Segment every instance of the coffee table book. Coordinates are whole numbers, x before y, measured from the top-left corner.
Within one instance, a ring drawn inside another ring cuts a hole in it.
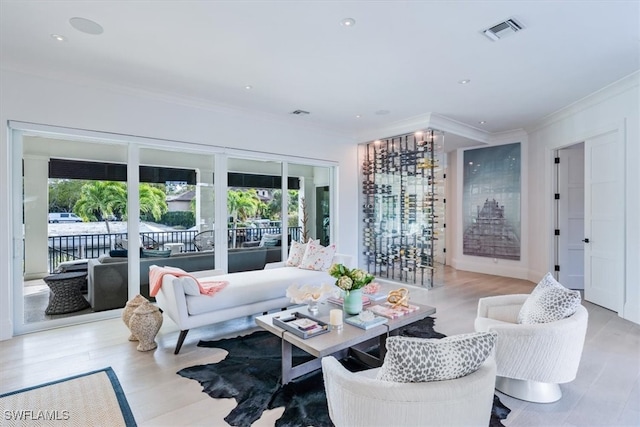
[[[345,319],[345,322],[352,325],[366,330],[379,325],[387,323],[388,321],[387,317],[378,316],[374,316],[373,320],[368,321],[364,321],[360,319],[361,318],[357,315]]]
[[[301,338],[306,339],[320,335],[329,332],[328,324],[320,320],[298,312],[294,312],[289,314],[285,314],[273,318],[273,324]]]
[[[395,308],[388,303],[379,305],[375,305],[368,308],[368,310],[373,312],[374,314],[385,317],[391,319],[396,319],[405,315],[413,312],[419,309],[419,306],[409,304],[408,307],[399,306]]]
[[[328,302],[339,306],[343,306],[344,300],[342,297],[331,297],[327,298]],[[369,306],[371,303],[371,301],[367,295],[363,295],[362,299],[363,303],[363,307]]]
[[[365,293],[364,296],[365,296],[370,300],[373,302],[382,301],[382,300],[386,300],[388,296],[388,292],[380,292],[376,293],[372,293],[374,294],[369,293]]]

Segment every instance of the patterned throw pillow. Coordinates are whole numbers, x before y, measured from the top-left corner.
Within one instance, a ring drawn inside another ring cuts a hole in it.
[[[300,243],[294,241],[291,245],[288,258],[285,265],[291,267],[298,267],[300,264],[303,258],[307,248],[307,244]]]
[[[299,268],[303,269],[321,271],[325,271],[330,267],[336,251],[336,245],[330,245],[326,247],[314,242],[309,242],[302,260],[299,266]]]
[[[581,303],[581,296],[580,292],[567,289],[555,280],[551,273],[547,273],[527,298],[522,306],[518,315],[517,322],[521,324],[528,324],[547,323],[557,321],[573,315]]]
[[[492,353],[497,336],[496,332],[477,332],[466,334],[457,335],[440,339],[429,339],[397,336],[389,337],[386,342],[387,350],[383,364],[377,375],[378,380],[407,383],[412,382],[423,382],[449,380],[465,376],[476,371]]]

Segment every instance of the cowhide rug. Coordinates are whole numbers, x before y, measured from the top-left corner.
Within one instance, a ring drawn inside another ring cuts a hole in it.
[[[276,421],[276,427],[299,427],[303,426],[328,427],[333,426],[329,416],[321,369],[319,369],[295,380],[284,386],[280,385],[281,359],[280,354],[281,350],[280,339],[271,333],[264,331],[259,331],[245,336],[215,341],[200,341],[199,346],[224,349],[229,353],[225,359],[218,363],[194,366],[180,370],[178,374],[187,378],[197,380],[203,387],[203,391],[213,398],[235,398],[237,405],[224,419],[232,426],[247,427],[260,418],[265,410],[281,407],[285,408],[283,415]],[[401,333],[407,336],[415,336],[425,338],[441,338],[445,336],[433,330],[434,319],[430,317],[404,328]],[[511,410],[503,405],[495,395],[490,426],[503,426],[500,420],[505,419]],[[294,347],[294,365],[311,359],[311,356]],[[366,369],[356,361],[348,359],[341,362],[350,370],[355,371]]]

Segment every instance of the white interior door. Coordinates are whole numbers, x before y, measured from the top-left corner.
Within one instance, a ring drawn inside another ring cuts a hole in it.
[[[625,201],[624,194],[624,150],[619,132],[614,131],[585,141],[585,175],[586,179],[585,194],[585,299],[619,313],[621,306],[621,298],[624,281],[624,247],[625,243],[624,222]]]
[[[558,180],[558,190],[560,194],[559,207],[559,256],[558,263],[560,267],[558,281],[570,289],[584,289],[584,237],[585,187],[584,142],[558,151],[558,157],[560,158]]]

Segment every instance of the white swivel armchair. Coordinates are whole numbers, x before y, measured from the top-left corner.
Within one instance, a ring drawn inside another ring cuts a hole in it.
[[[451,380],[414,383],[404,383],[376,380],[376,374],[379,368],[353,373],[344,368],[333,356],[322,358],[322,366],[330,417],[336,427],[415,426],[488,426],[490,420],[493,401],[496,370],[495,361],[491,355],[478,370],[466,376]]]
[[[497,369],[496,389],[506,394],[519,399],[537,403],[548,403],[558,401],[562,396],[559,384],[570,382],[575,379],[582,353],[587,327],[588,313],[584,306],[580,305],[572,316],[549,323],[525,324],[517,324],[518,314],[529,294],[512,294],[479,299],[475,330],[479,332],[495,331],[498,335],[495,352]]]

